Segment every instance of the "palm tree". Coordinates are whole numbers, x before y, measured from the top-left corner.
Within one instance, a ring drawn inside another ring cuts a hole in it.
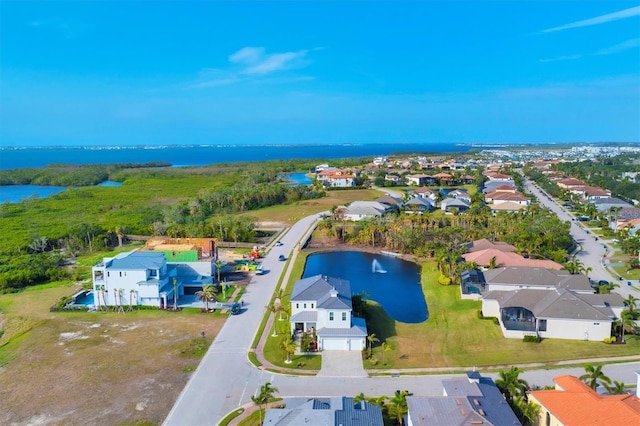
[[[368,347],[368,351],[370,357],[372,353],[372,347],[373,343],[379,342],[379,339],[377,338],[375,333],[373,333],[367,336]]]
[[[116,290],[117,294],[117,299],[118,311],[124,313],[124,310],[122,304],[122,298],[124,294],[125,290],[122,288]]]
[[[205,308],[208,312],[209,308],[209,302],[215,302],[218,300],[217,289],[213,284],[204,284],[201,290],[196,292],[195,294],[199,299],[205,303]]]
[[[129,293],[129,306],[128,310],[131,311],[133,310],[132,305],[133,300],[133,296],[136,291],[137,290],[131,289]]]
[[[609,389],[609,393],[618,395],[625,394],[626,392],[626,387],[624,383],[623,382],[619,382],[614,380],[612,384]]]
[[[283,338],[283,339],[280,346],[285,352],[287,354],[287,358],[285,361],[286,364],[290,364],[292,362],[291,359],[291,354],[295,353],[296,346],[289,335],[288,335]]]
[[[611,381],[602,371],[602,365],[598,365],[586,364],[584,367],[586,373],[578,378],[585,383],[594,390],[595,390],[598,385],[605,387],[608,391],[610,389]]]
[[[393,347],[389,344],[387,342],[383,342],[381,345],[382,353],[382,360],[384,365],[386,365],[385,358],[385,353],[393,350]]]
[[[390,417],[395,418],[396,424],[403,425],[404,415],[408,413],[408,408],[406,398],[409,392],[396,390],[393,397],[388,401],[387,407],[387,411]]]
[[[278,308],[273,304],[271,304],[265,307],[274,314],[273,329],[272,337],[274,337],[278,336],[275,318],[275,313],[278,312]]]
[[[224,262],[220,260],[219,259],[216,263],[216,271],[218,274],[218,282],[220,282],[220,270],[221,272],[223,265],[224,267]]]
[[[507,400],[507,401],[512,402],[517,398],[523,398],[526,402],[526,392],[529,388],[528,383],[523,379],[519,378],[519,374],[523,371],[513,365],[509,370],[501,370],[499,373],[499,377],[495,382],[496,385],[503,394]]]
[[[573,259],[569,261],[564,264],[565,269],[571,274],[573,275],[582,273],[585,269],[583,263],[577,258],[573,258]]]
[[[251,397],[252,401],[259,407],[260,413],[260,424],[262,424],[262,405],[265,405],[265,410],[267,404],[270,400],[274,398],[274,393],[279,391],[274,387],[268,382],[261,386],[258,394]]]
[[[488,268],[491,269],[495,269],[499,266],[497,264],[497,260],[496,256],[494,256],[490,258]]]
[[[177,278],[175,277],[172,278],[173,288],[173,295],[174,297],[173,310],[177,310]]]
[[[626,306],[628,311],[629,311],[634,317],[637,312],[636,310],[637,304],[640,300],[640,299],[635,297],[633,294],[629,294],[627,298],[623,300],[624,305]]]

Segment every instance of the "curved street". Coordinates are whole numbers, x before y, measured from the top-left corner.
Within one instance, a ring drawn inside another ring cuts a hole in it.
[[[391,395],[398,389],[407,389],[418,395],[442,395],[441,380],[446,377],[463,376],[452,374],[407,375],[392,375],[372,377],[321,377],[299,376],[272,373],[256,367],[249,362],[247,356],[254,338],[266,311],[266,307],[283,273],[283,283],[289,279],[289,270],[284,268],[294,262],[299,244],[314,227],[320,216],[315,214],[298,221],[280,240],[284,245],[272,248],[262,262],[266,271],[265,275],[256,275],[249,284],[243,298],[245,310],[239,315],[230,316],[188,382],[165,420],[164,425],[215,425],[230,412],[250,402],[252,396],[261,385],[269,380],[278,390],[277,394],[282,397],[295,396],[325,397],[334,396],[352,396],[363,392],[366,396]],[[524,372],[521,376],[532,385],[550,385],[554,376],[562,374],[582,375],[585,371],[580,366],[557,369],[536,369]],[[635,370],[640,370],[640,361],[606,365],[602,371],[612,379],[629,384],[636,382]],[[584,250],[589,256],[597,256],[597,248],[585,241]],[[277,260],[281,253],[290,259],[287,263]],[[443,369],[421,369],[435,374]],[[591,261],[582,260],[585,264],[591,266]],[[604,267],[603,270],[593,273],[604,274]],[[495,373],[486,376],[496,377]]]
[[[562,220],[571,223],[570,232],[573,238],[580,246],[580,248],[574,257],[580,260],[585,267],[591,267],[592,271],[589,274],[590,278],[595,281],[606,280],[610,282],[619,284],[619,288],[612,290],[625,298],[630,294],[640,298],[640,292],[627,285],[627,280],[620,280],[618,276],[611,273],[604,265],[608,256],[612,253],[612,249],[607,245],[605,241],[598,239],[596,242],[596,237],[585,229],[582,224],[571,215],[561,206],[557,204],[554,200],[543,193],[539,187],[527,179],[525,179],[525,189],[536,197],[543,207],[549,208],[553,212]]]

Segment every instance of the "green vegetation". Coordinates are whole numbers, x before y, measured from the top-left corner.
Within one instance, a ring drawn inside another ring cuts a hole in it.
[[[5,171],[8,176],[16,175],[14,183],[67,184],[59,180],[68,175],[69,184],[80,185],[85,176],[101,181],[107,178],[124,182],[121,187],[86,187],[69,189],[46,199],[29,199],[19,203],[5,203],[0,205],[0,227],[4,232],[0,247],[0,293],[13,291],[42,282],[69,278],[68,270],[60,267],[65,259],[121,247],[127,234],[144,235],[167,235],[175,237],[212,237],[227,241],[253,241],[255,236],[255,218],[240,213],[275,205],[285,205],[323,197],[323,190],[299,186],[283,185],[277,175],[283,171],[281,162],[274,163],[221,165],[201,168],[157,168],[126,166],[57,166],[45,169],[38,175],[38,170]],[[288,166],[295,166],[296,162],[289,162]]]

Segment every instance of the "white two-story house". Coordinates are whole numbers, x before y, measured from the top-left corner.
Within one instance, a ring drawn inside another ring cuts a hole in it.
[[[352,317],[352,305],[350,285],[349,281],[320,275],[309,277],[296,281],[291,297],[291,315],[290,322],[292,333],[315,332],[318,339],[318,349],[323,350],[337,350],[360,351],[365,349],[367,333],[365,319]]]

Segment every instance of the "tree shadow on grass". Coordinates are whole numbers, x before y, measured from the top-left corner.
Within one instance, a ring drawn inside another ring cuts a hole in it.
[[[397,335],[396,331],[395,322],[392,318],[389,317],[380,304],[372,301],[367,301],[366,316],[366,320],[367,330],[369,335],[374,334],[379,341],[374,343],[374,347],[379,345],[388,339]]]

